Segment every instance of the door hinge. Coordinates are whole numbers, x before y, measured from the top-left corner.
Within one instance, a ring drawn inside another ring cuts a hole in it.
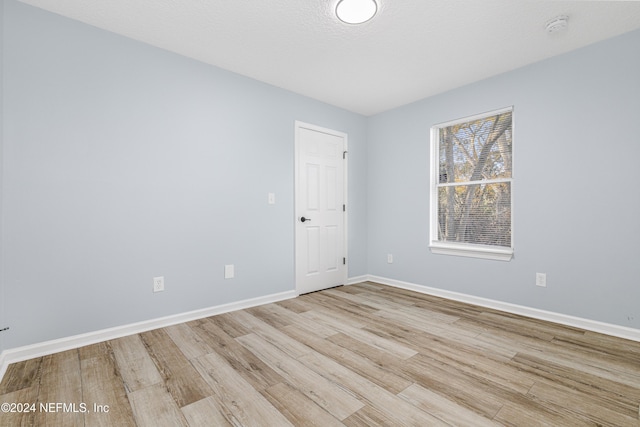
[[[347,151],[343,151],[343,159],[346,159],[346,154],[349,152]]]
[[[343,265],[346,265],[346,257],[343,257]]]
[[[346,210],[346,206],[347,205],[343,204],[343,212],[347,211]]]

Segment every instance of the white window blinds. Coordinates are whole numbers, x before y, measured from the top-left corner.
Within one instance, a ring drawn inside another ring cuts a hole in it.
[[[432,127],[432,154],[434,158],[433,167],[437,173],[432,186],[432,241],[464,245],[478,245],[507,248],[512,248],[512,186],[513,174],[512,149],[513,131],[512,108],[494,112]]]

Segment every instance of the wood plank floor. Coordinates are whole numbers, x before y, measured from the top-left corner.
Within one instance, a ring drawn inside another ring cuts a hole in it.
[[[35,405],[32,412],[0,413],[0,425],[103,426],[428,426],[450,425],[475,426],[505,425],[520,426],[639,426],[640,382],[640,343],[611,337],[367,282],[305,295],[298,298],[138,334],[10,365],[0,387],[0,403]]]

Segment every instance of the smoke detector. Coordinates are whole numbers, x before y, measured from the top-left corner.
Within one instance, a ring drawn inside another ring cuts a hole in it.
[[[546,24],[545,28],[548,34],[554,33],[565,30],[568,25],[568,16],[564,15],[561,15],[554,18]]]

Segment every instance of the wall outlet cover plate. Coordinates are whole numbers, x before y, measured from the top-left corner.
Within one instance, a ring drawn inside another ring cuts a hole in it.
[[[234,265],[232,264],[228,265],[225,265],[224,273],[224,277],[225,279],[229,279],[234,278],[235,273],[234,270]]]

